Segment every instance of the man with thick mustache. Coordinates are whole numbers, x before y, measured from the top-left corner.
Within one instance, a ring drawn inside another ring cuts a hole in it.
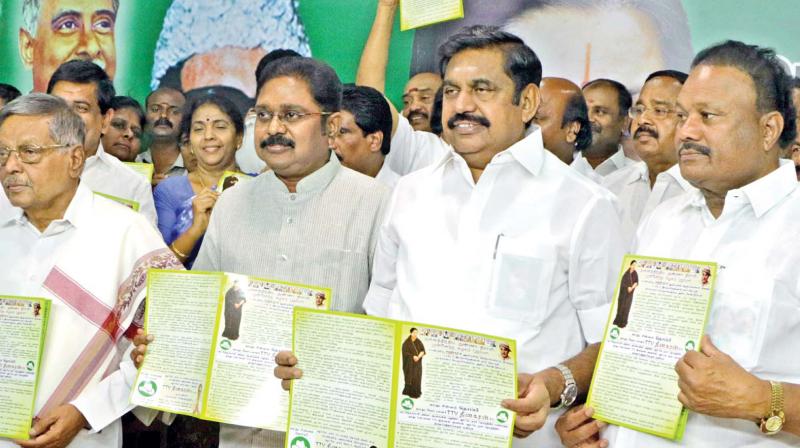
[[[362,303],[368,289],[373,256],[388,189],[375,179],[342,166],[328,146],[328,137],[337,133],[341,118],[342,84],[333,69],[323,62],[303,57],[289,57],[273,61],[265,67],[257,95],[255,135],[258,153],[272,170],[223,193],[216,204],[198,256],[193,268],[197,270],[224,271],[303,284],[324,285],[335,292],[330,303],[332,310],[363,313]],[[284,447],[284,433],[222,424],[220,432],[220,447]]]
[[[582,361],[592,354],[601,336],[623,249],[621,237],[613,231],[597,239],[595,229],[619,229],[619,219],[607,191],[574,171],[542,147],[541,131],[536,126],[525,136],[540,103],[539,89],[542,67],[535,53],[516,36],[488,26],[474,26],[453,35],[440,49],[444,91],[442,115],[452,147],[439,162],[401,178],[395,187],[376,251],[372,282],[363,306],[368,314],[396,319],[435,322],[441,325],[517,339],[520,371],[540,373],[520,375],[520,398],[510,397],[503,405],[517,412],[515,435],[525,437],[545,423],[546,408],[557,403],[572,404],[576,384],[586,388],[593,365]],[[516,441],[515,446],[551,446],[558,441],[552,427],[525,441]],[[300,372],[291,367],[293,356],[279,353],[277,375],[283,379],[297,378]],[[570,356],[576,357],[556,367],[549,367]]]
[[[622,234],[628,241],[632,240],[640,220],[661,203],[675,196],[695,189],[681,176],[677,161],[677,152],[674,137],[677,123],[676,104],[678,94],[687,76],[684,72],[671,70],[653,72],[647,78],[635,105],[630,110],[634,146],[642,161],[625,167],[603,178],[602,185],[618,196],[621,213]]]
[[[146,125],[145,130],[150,137],[150,145],[148,149],[137,157],[136,162],[150,163],[154,165],[153,185],[156,185],[167,177],[186,174],[186,170],[179,146],[180,126],[185,97],[180,91],[167,87],[162,87],[150,93],[146,99]]]
[[[800,251],[796,250],[800,232],[794,224],[800,219],[800,191],[792,162],[779,160],[780,149],[796,138],[795,113],[790,94],[789,79],[773,50],[730,40],[699,52],[677,99],[677,123],[678,161],[682,176],[698,189],[662,203],[639,225],[635,253],[658,257],[715,261],[719,266],[710,316],[701,351],[689,351],[675,364],[680,401],[691,411],[682,440],[678,443],[612,425],[600,441],[598,424],[587,417],[591,410],[578,408],[565,414],[557,424],[564,446],[594,446],[666,448],[683,447],[797,447],[800,440],[800,358],[796,356],[800,330],[800,283]],[[752,316],[746,324],[730,325],[732,316]]]

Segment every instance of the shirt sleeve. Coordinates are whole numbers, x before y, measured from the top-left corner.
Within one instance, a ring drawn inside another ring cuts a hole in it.
[[[175,199],[174,189],[172,187],[172,182],[168,182],[168,179],[161,182],[155,189],[153,193],[155,209],[158,217],[158,229],[167,245],[171,244],[177,236],[172,234],[177,218]]]
[[[612,198],[598,195],[582,211],[574,231],[570,245],[569,280],[570,299],[577,311],[584,338],[589,344],[601,341],[610,306],[620,265],[624,255],[625,247],[620,233],[621,225]]]
[[[153,227],[157,227],[157,215],[154,203],[152,188],[141,178],[137,184],[135,200],[139,203],[139,212],[144,215],[153,226]]]
[[[123,358],[118,370],[114,372],[95,385],[88,387],[70,403],[78,409],[91,427],[90,433],[97,433],[134,408],[129,399],[130,393],[134,384],[137,372],[129,356],[133,347],[131,343]]]
[[[392,218],[394,207],[399,189],[397,187],[392,195],[383,220],[378,237],[377,245],[374,251],[374,257],[372,267],[372,275],[369,289],[365,298],[363,308],[368,315],[379,316],[387,316],[393,291],[396,285],[396,267],[399,243],[392,225]]]
[[[399,114],[398,125],[391,141],[390,151],[384,161],[392,170],[402,176],[417,170],[433,164],[449,152],[449,146],[440,138],[433,133],[414,130],[406,118]]]

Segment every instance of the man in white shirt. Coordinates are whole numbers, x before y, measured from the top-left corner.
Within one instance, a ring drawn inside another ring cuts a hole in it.
[[[584,151],[592,142],[592,135],[587,106],[580,87],[567,79],[554,77],[544,77],[541,82],[540,90],[541,96],[541,103],[533,122],[540,127],[545,148],[555,155],[566,164],[571,164],[574,160],[575,154]]]
[[[632,241],[640,220],[650,212],[659,204],[675,196],[694,189],[688,182],[681,177],[677,162],[677,153],[674,137],[677,121],[675,108],[678,94],[687,76],[684,72],[671,70],[653,72],[647,78],[635,105],[630,109],[631,125],[634,146],[642,161],[627,166],[610,174],[602,179],[601,184],[618,197],[622,224],[622,235],[627,242]]]
[[[88,61],[74,60],[62,64],[53,75],[48,85],[47,93],[63,98],[68,102],[85,123],[86,129],[86,141],[84,147],[87,156],[81,177],[84,184],[94,192],[137,203],[141,213],[155,226],[157,221],[151,186],[138,174],[114,157],[106,154],[101,144],[100,136],[103,125],[112,119],[113,113],[110,104],[115,92],[113,85],[107,74],[97,65]]]
[[[599,441],[596,423],[586,421],[583,408],[565,414],[557,425],[565,446],[604,444],[614,447],[785,447],[800,446],[800,359],[797,355],[797,342],[800,338],[800,251],[796,250],[800,234],[794,225],[800,218],[800,191],[791,162],[779,162],[779,150],[796,137],[795,114],[790,98],[788,77],[774,51],[729,40],[700,52],[692,63],[692,69],[677,99],[678,122],[676,136],[681,174],[699,190],[669,200],[644,219],[637,233],[636,252],[648,256],[715,261],[719,266],[707,331],[700,352],[690,351],[675,365],[680,389],[678,399],[691,411],[682,441],[677,443],[628,429],[611,426]]]
[[[594,237],[596,228],[618,229],[619,223],[613,202],[602,188],[570,169],[543,147],[539,128],[524,136],[539,105],[541,66],[535,53],[517,37],[493,27],[468,28],[450,38],[440,49],[444,79],[443,121],[454,148],[433,165],[403,177],[396,185],[375,254],[373,279],[363,306],[368,314],[405,320],[428,322],[516,339],[520,371],[540,373],[520,376],[520,400],[507,400],[506,406],[517,412],[516,434],[523,437],[544,423],[542,407],[560,402],[565,388],[571,370],[576,382],[583,384],[591,375],[592,365],[582,362],[597,346],[582,352],[587,345],[600,340],[622,252],[622,238],[612,231],[600,238]],[[558,441],[552,428],[515,446],[550,446]],[[284,352],[277,360],[286,366],[275,371],[280,378],[295,378],[298,373],[287,366],[292,357]],[[549,367],[562,358],[578,355],[561,369]]]
[[[600,78],[589,82],[583,88],[583,92],[589,111],[589,117],[592,129],[592,144],[580,155],[576,154],[575,159],[571,166],[587,177],[597,181],[615,171],[635,162],[626,156],[622,148],[621,140],[628,131],[629,125],[628,111],[632,103],[632,98],[625,86],[614,80]]]
[[[13,207],[5,209],[0,216],[0,294],[46,298],[52,301],[34,410],[36,416],[29,440],[14,442],[26,448],[57,447],[105,448],[121,446],[122,436],[120,417],[131,409],[128,398],[136,372],[126,353],[131,347],[129,339],[142,323],[147,268],[180,268],[180,263],[165,246],[159,234],[143,217],[116,203],[95,195],[80,180],[84,159],[84,123],[65,101],[52,96],[36,93],[16,99],[0,112],[0,176],[5,194]],[[17,446],[6,440],[1,440],[0,447]]]

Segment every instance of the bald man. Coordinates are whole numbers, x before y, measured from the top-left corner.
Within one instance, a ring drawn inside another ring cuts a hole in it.
[[[405,87],[403,95],[403,104],[402,115],[408,119],[414,130],[432,132],[430,121],[432,113],[435,95],[437,91],[442,85],[442,80],[440,75],[432,72],[423,72],[415,75],[408,81]]]
[[[583,97],[580,87],[567,79],[554,77],[546,77],[542,79],[540,88],[541,102],[533,121],[541,127],[544,147],[555,155],[566,164],[572,163],[575,151],[582,151],[591,144],[592,138],[587,106]]]

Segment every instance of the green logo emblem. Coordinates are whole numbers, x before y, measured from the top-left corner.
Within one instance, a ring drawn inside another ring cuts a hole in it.
[[[409,411],[409,410],[413,409],[414,405],[414,401],[410,398],[406,397],[401,400],[401,407],[405,410]]]
[[[620,332],[619,328],[615,327],[614,327],[610,330],[609,335],[612,340],[615,340],[619,338]]]
[[[503,410],[502,410],[498,412],[496,416],[497,422],[502,424],[506,423],[509,419],[509,415],[507,411]]]
[[[29,371],[33,371],[35,366],[35,365],[34,361],[28,361],[26,365],[27,370]]]
[[[291,440],[290,448],[311,448],[311,444],[310,443],[305,437],[301,436],[298,436]]]
[[[137,389],[140,394],[145,397],[150,397],[156,394],[157,390],[157,386],[155,382],[148,380],[140,382]]]
[[[692,340],[688,340],[685,345],[685,349],[687,352],[690,351],[694,351],[696,347],[696,345],[694,341]]]
[[[226,351],[230,349],[231,347],[231,343],[229,340],[225,339],[223,339],[220,343],[220,345],[221,349]]]

